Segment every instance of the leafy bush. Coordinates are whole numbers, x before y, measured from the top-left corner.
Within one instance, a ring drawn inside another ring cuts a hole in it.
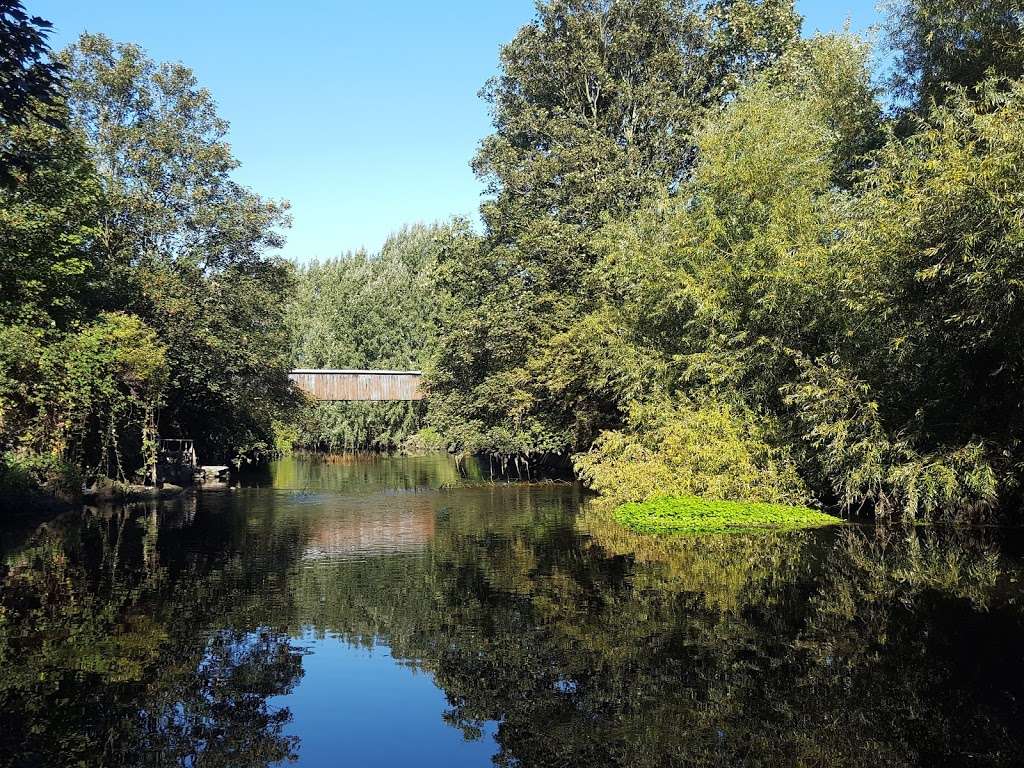
[[[809,499],[809,492],[797,474],[796,467],[789,453],[770,440],[771,430],[747,411],[724,404],[711,404],[699,407],[684,404],[671,409],[664,406],[636,409],[631,417],[630,430],[605,432],[596,442],[592,451],[575,457],[575,466],[582,479],[613,503],[641,501],[662,496],[698,496],[779,503],[801,503]]]
[[[41,492],[47,492],[60,498],[71,499],[80,495],[83,480],[81,474],[75,466],[51,454],[40,454],[24,452],[8,452],[0,456],[0,497],[17,497],[30,495]]]
[[[632,530],[645,533],[702,533],[731,532],[740,533],[764,529],[799,529],[842,524],[840,519],[809,508],[777,504],[710,500],[696,497],[666,497],[639,503],[631,503],[620,506],[614,513],[615,519]]]
[[[443,436],[434,427],[424,427],[406,439],[402,447],[403,452],[410,455],[422,455],[434,453],[444,453],[447,449],[447,444]]]
[[[893,436],[883,427],[879,403],[873,399],[871,387],[850,372],[821,361],[814,364],[802,360],[800,381],[783,389],[807,440],[840,502],[846,508],[869,505],[880,518],[896,514],[908,520],[958,511],[961,515],[986,511],[996,503],[998,488],[997,475],[987,458],[985,447],[976,441],[957,447],[921,452],[914,445],[923,438],[907,430]]]
[[[300,432],[298,426],[290,421],[273,420],[272,425],[274,452],[279,455],[286,455],[291,453],[300,441]]]
[[[422,424],[422,404],[416,401],[402,402],[323,402],[307,404],[298,414],[296,424],[296,437],[292,444],[306,449],[332,452],[381,451],[398,451],[410,437],[415,434]]]
[[[166,347],[147,324],[135,316],[122,313],[102,313],[95,322],[45,348],[40,359],[41,380],[37,394],[40,415],[31,432],[31,440],[41,453],[58,455],[95,473],[126,481],[131,468],[126,465],[122,451],[128,451],[148,467],[155,464],[155,411],[162,403],[169,377]]]

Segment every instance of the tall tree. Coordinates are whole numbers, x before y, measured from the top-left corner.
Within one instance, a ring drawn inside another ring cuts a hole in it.
[[[605,217],[630,212],[654,193],[672,194],[693,167],[693,134],[705,110],[724,101],[748,75],[773,61],[797,35],[800,22],[791,2],[776,0],[699,3],[680,0],[551,0],[538,3],[537,16],[501,52],[501,72],[482,92],[492,106],[495,132],[482,143],[473,166],[486,183],[489,198],[481,208],[487,234],[480,243],[464,238],[453,243],[442,263],[439,284],[450,299],[443,321],[446,339],[430,374],[438,423],[466,450],[492,450],[502,453],[560,452],[587,442],[599,424],[581,423],[557,401],[541,405],[529,363],[531,355],[585,313],[589,301],[588,276],[597,259],[590,239]]]
[[[20,0],[0,0],[0,128],[24,124],[32,114],[54,120],[54,113],[46,111],[45,107],[54,103],[61,89],[62,79],[62,67],[51,60],[47,38],[53,25],[41,17],[29,15]],[[32,157],[23,152],[17,143],[10,142],[7,136],[0,140],[0,184],[10,184],[12,168],[26,166]]]
[[[448,227],[418,225],[405,228],[389,237],[379,253],[371,254],[361,251],[322,262],[313,262],[297,269],[297,293],[289,305],[287,318],[291,337],[291,362],[298,367],[323,368],[374,368],[419,369],[424,363],[433,339],[436,304],[430,281],[436,262],[437,243]]]
[[[989,75],[1014,79],[1024,76],[1024,11],[1019,0],[894,0],[890,3],[887,27],[890,42],[898,54],[892,81],[897,94],[916,107],[927,108],[929,100],[944,101],[949,85],[971,88]]]
[[[116,283],[124,288],[121,304],[147,320],[167,346],[171,372],[170,395],[161,419],[164,433],[178,431],[197,438],[204,458],[225,458],[236,452],[269,447],[272,418],[289,400],[283,304],[291,282],[288,265],[270,252],[282,244],[281,228],[288,223],[286,203],[266,200],[235,182],[231,174],[239,165],[225,139],[228,123],[218,116],[212,96],[184,65],[153,63],[137,45],[116,45],[102,35],[84,35],[60,57],[70,73],[70,108],[75,125],[84,133],[91,148],[107,203],[96,234],[96,246],[115,271]]]
[[[628,430],[604,432],[589,455],[577,457],[577,466],[612,498],[657,496],[670,489],[678,495],[708,493],[708,482],[717,483],[716,497],[784,498],[801,487],[792,477],[792,456],[780,447],[781,386],[798,375],[793,350],[817,356],[843,331],[828,309],[837,302],[839,277],[832,249],[845,222],[852,148],[872,146],[879,111],[870,82],[867,46],[850,36],[827,36],[795,44],[779,63],[742,88],[726,108],[709,116],[697,137],[698,163],[682,194],[671,200],[659,200],[621,222],[609,222],[597,240],[605,251],[598,274],[594,315],[603,319],[603,334],[585,334],[585,322],[562,337],[555,348],[564,351],[573,342],[596,356],[599,343],[619,351],[615,359],[637,359],[634,370],[621,366],[627,386],[617,386],[621,407],[629,410]],[[593,402],[593,368],[565,365],[563,355],[550,355],[536,373],[555,393],[572,392],[583,403]]]
[[[103,280],[102,266],[92,245],[102,204],[102,193],[86,143],[78,133],[53,126],[33,116],[24,123],[0,126],[0,142],[18,148],[20,155],[33,157],[32,168],[11,169],[12,185],[0,185],[0,313],[0,323],[28,325],[40,333],[66,329],[70,322],[87,317],[102,301],[103,291],[97,284]]]

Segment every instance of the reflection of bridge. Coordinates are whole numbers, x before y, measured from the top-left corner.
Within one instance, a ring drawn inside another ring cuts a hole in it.
[[[423,550],[435,535],[436,511],[430,497],[423,494],[409,494],[404,496],[392,497],[375,496],[348,503],[344,500],[333,500],[323,507],[330,513],[318,519],[311,526],[312,535],[303,550],[302,560],[346,560],[385,554],[418,552]]]
[[[402,401],[419,400],[423,398],[419,385],[422,375],[420,371],[334,369],[298,369],[290,372],[289,377],[298,388],[320,401]]]

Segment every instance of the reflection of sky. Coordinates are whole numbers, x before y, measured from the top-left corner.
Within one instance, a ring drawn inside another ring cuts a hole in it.
[[[304,676],[292,694],[270,700],[272,708],[288,707],[294,718],[285,731],[300,738],[298,766],[305,768],[328,767],[379,768],[401,766],[456,768],[463,766],[491,766],[491,758],[498,750],[494,738],[496,724],[487,723],[482,739],[466,742],[460,730],[445,723],[442,716],[448,708],[443,691],[435,686],[430,675],[396,662],[385,645],[370,650],[351,646],[340,639],[305,637],[302,644],[311,650],[303,659]]]

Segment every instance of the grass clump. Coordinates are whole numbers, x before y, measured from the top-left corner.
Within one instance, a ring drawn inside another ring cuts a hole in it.
[[[766,530],[792,530],[842,524],[842,519],[805,507],[771,503],[710,500],[689,496],[685,497],[664,497],[638,503],[627,503],[617,508],[614,515],[617,522],[634,531],[644,533],[742,533]]]

